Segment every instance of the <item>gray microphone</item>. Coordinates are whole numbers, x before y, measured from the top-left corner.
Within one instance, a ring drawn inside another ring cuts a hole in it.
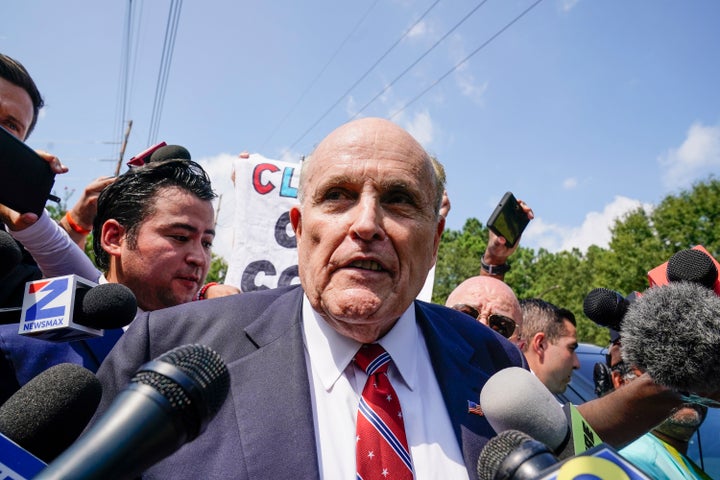
[[[223,404],[229,389],[229,373],[220,356],[207,346],[193,344],[178,347],[141,366],[132,379],[129,386],[118,395],[104,415],[81,436],[79,440],[36,476],[36,480],[61,479],[88,480],[127,479],[134,478],[153,465],[197,437]]]
[[[720,389],[720,298],[711,290],[701,284],[684,281],[675,281],[664,285],[650,288],[629,307],[623,322],[622,343],[622,356],[625,361],[647,372],[656,383],[682,392],[713,392]]]

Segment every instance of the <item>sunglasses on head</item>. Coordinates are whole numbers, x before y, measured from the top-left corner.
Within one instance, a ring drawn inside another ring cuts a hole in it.
[[[510,338],[516,329],[516,322],[512,319],[506,316],[498,314],[492,314],[487,317],[488,326],[506,338]],[[455,304],[452,308],[467,314],[478,320],[481,314],[480,313],[477,308],[466,304]]]

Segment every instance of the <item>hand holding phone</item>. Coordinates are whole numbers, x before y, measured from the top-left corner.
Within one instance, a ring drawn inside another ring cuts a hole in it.
[[[0,126],[0,203],[21,214],[28,213],[33,213],[40,216],[49,197],[54,183],[55,174],[46,160],[41,157],[32,149],[6,130]]]
[[[497,235],[503,237],[506,241],[505,245],[509,248],[514,247],[530,220],[527,214],[520,205],[514,195],[508,191],[504,195],[495,209],[490,216],[487,223],[488,228]]]

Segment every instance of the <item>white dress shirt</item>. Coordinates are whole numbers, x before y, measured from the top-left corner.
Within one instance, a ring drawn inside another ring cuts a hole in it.
[[[416,480],[433,479],[469,479],[453,428],[433,370],[425,342],[415,318],[415,307],[413,303],[404,313],[393,328],[377,342],[390,354],[393,361],[387,373],[400,401]],[[312,309],[307,298],[303,299],[303,328],[306,362],[310,378],[316,440],[320,477],[325,480],[356,479],[355,448],[357,407],[368,376],[351,361],[361,344],[338,333]]]

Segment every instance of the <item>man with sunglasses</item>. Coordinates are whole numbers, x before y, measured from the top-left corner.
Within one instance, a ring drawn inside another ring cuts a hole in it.
[[[515,344],[519,346],[522,315],[519,301],[510,287],[502,281],[490,276],[480,275],[468,279],[463,282],[450,293],[445,305],[467,314],[478,320],[483,324],[491,328]]]
[[[578,346],[575,317],[569,310],[559,308],[548,302],[536,298],[520,300],[523,318],[523,338],[520,347],[532,371],[553,394],[563,393],[571,379],[572,371],[581,367],[576,352]]]

